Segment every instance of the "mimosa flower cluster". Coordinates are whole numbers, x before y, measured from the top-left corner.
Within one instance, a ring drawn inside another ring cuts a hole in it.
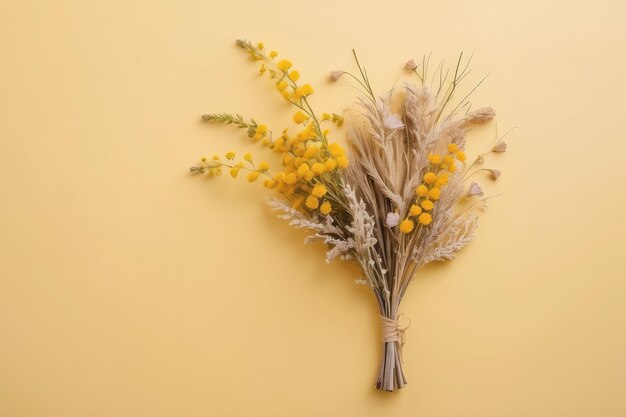
[[[330,82],[349,81],[361,91],[354,116],[345,121],[342,114],[315,111],[310,100],[316,92],[290,60],[273,50],[266,50],[264,44],[238,40],[238,44],[258,66],[258,74],[273,83],[277,94],[290,108],[287,122],[292,126],[273,130],[266,124],[232,113],[213,113],[202,116],[205,121],[233,125],[243,130],[248,138],[274,156],[275,166],[248,153],[240,156],[234,151],[202,158],[190,171],[216,177],[226,172],[233,178],[243,177],[251,183],[260,182],[277,196],[271,204],[291,226],[311,231],[306,242],[321,242],[328,247],[327,262],[340,258],[357,264],[362,275],[356,282],[369,286],[377,300],[382,324],[384,350],[376,386],[379,390],[394,391],[407,385],[402,368],[402,350],[406,326],[401,323],[400,303],[410,283],[420,268],[430,262],[450,260],[473,239],[478,222],[477,212],[489,198],[476,181],[468,181],[480,174],[496,181],[502,173],[499,169],[483,167],[488,155],[505,153],[508,145],[500,138],[485,152],[477,155],[470,164],[465,154],[466,135],[471,125],[488,122],[496,116],[493,108],[485,107],[470,111],[469,95],[477,86],[460,100],[455,99],[460,82],[469,74],[469,63],[460,56],[454,68],[446,72],[441,64],[434,73],[428,73],[428,61],[425,57],[420,64],[410,59],[404,67],[415,78],[381,96],[375,94],[366,71],[353,51],[357,71],[334,70],[330,72]],[[346,132],[348,149],[330,138],[331,129],[340,133],[344,122],[349,126]]]
[[[223,166],[228,168],[232,177],[236,178],[241,170],[247,171],[246,179],[252,183],[263,177],[263,184],[266,188],[274,189],[290,202],[293,208],[329,215],[335,206],[342,204],[341,174],[337,171],[344,169],[350,164],[345,151],[339,143],[328,141],[330,129],[324,126],[330,124],[339,127],[343,124],[343,117],[337,114],[324,112],[318,117],[309,103],[309,97],[315,92],[309,83],[300,84],[300,74],[288,59],[279,59],[276,51],[266,52],[263,43],[255,44],[241,40],[236,43],[246,50],[252,60],[260,62],[259,74],[270,78],[274,82],[277,92],[296,109],[292,115],[292,122],[299,128],[294,132],[290,132],[288,128],[283,129],[279,135],[275,135],[265,124],[259,124],[253,119],[247,122],[239,115],[223,114],[208,114],[203,116],[204,120],[235,125],[246,130],[248,137],[266,147],[280,154],[281,167],[274,171],[266,161],[256,165],[251,154],[245,154],[243,161],[235,162],[235,152],[227,152],[224,160],[217,154],[210,160],[203,158],[198,166],[191,169],[200,172],[207,171],[209,175],[221,175]]]

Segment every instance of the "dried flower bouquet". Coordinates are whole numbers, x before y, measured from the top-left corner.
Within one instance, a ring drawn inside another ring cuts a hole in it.
[[[491,121],[496,113],[489,107],[471,111],[467,96],[453,104],[458,85],[468,74],[469,60],[463,64],[462,54],[453,70],[445,71],[442,64],[430,75],[426,59],[418,66],[412,59],[404,66],[420,81],[415,84],[407,83],[379,98],[374,94],[366,72],[354,54],[358,75],[345,71],[332,71],[329,78],[334,81],[344,77],[352,79],[364,94],[359,100],[359,114],[347,130],[349,153],[337,143],[329,141],[329,127],[343,125],[343,115],[327,113],[317,114],[308,101],[314,90],[309,84],[300,84],[300,73],[293,69],[290,61],[278,58],[277,51],[267,51],[263,45],[238,39],[237,44],[247,52],[252,60],[260,63],[259,74],[270,76],[283,99],[297,109],[292,118],[299,131],[292,133],[286,129],[276,133],[263,124],[232,114],[207,114],[202,117],[207,121],[235,125],[244,130],[250,138],[280,155],[281,166],[275,173],[265,161],[257,164],[249,153],[238,161],[234,152],[202,159],[191,171],[216,176],[226,168],[234,178],[243,170],[251,183],[263,178],[263,186],[278,192],[270,204],[291,226],[311,231],[305,242],[322,241],[328,248],[326,262],[338,259],[354,262],[360,267],[363,276],[356,281],[371,288],[378,302],[384,348],[376,386],[380,390],[393,391],[404,387],[407,383],[402,367],[402,350],[406,325],[399,310],[402,298],[417,271],[429,262],[449,260],[473,238],[478,224],[476,210],[482,207],[487,199],[477,183],[466,184],[471,175],[484,170],[495,180],[501,171],[479,167],[488,154],[504,152],[507,144],[500,139],[487,151],[477,156],[472,164],[466,164],[465,146],[466,134],[471,125]]]

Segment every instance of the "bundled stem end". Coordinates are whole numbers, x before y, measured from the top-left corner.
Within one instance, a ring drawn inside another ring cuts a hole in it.
[[[410,324],[409,320],[405,318],[400,314],[395,318],[391,318],[381,315],[382,327],[383,354],[376,386],[378,390],[391,392],[403,388],[407,383],[402,367],[403,360],[402,357],[402,349],[405,342],[405,331]],[[408,324],[403,326],[400,321],[408,320]]]
[[[376,384],[376,388],[381,391],[392,392],[404,388],[407,383],[402,367],[401,348],[400,344],[396,341],[392,342],[384,342],[382,360]]]

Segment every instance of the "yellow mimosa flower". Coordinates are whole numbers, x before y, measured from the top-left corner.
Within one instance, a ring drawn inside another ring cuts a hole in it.
[[[416,205],[412,205],[409,212],[410,216],[417,216],[422,213],[422,210],[420,206]]]
[[[414,223],[413,221],[409,219],[404,219],[399,225],[399,229],[402,233],[407,234],[411,232],[414,228]]]
[[[426,185],[422,184],[421,185],[417,187],[416,192],[417,195],[422,197],[427,195],[428,191],[428,187]]]
[[[418,218],[418,222],[423,225],[429,225],[432,221],[432,216],[428,213],[422,213]]]
[[[294,114],[293,119],[293,121],[297,124],[301,124],[305,122],[309,119],[309,116],[302,112],[302,111],[298,111]]]
[[[288,60],[284,59],[280,61],[277,64],[278,69],[282,71],[282,72],[286,72],[290,67],[291,69],[292,63]]]
[[[314,186],[312,192],[310,193],[316,197],[322,197],[327,193],[327,189],[325,185],[321,184],[318,184]]]
[[[324,201],[326,202],[322,203],[319,209],[321,214],[326,215],[328,214],[332,211],[332,207],[329,201]]]
[[[318,208],[319,206],[319,202],[318,198],[312,195],[309,195],[306,199],[305,206],[313,210]]]
[[[429,211],[433,209],[434,208],[434,204],[432,201],[428,200],[423,200],[420,205],[424,210]]]
[[[439,188],[432,188],[428,193],[428,197],[432,200],[437,200],[440,198],[441,192]]]
[[[436,174],[432,172],[429,172],[424,175],[424,182],[427,184],[431,184],[436,180],[437,176]]]

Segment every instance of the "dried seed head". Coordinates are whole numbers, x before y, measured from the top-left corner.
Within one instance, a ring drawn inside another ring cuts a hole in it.
[[[469,187],[467,195],[470,196],[482,196],[484,193],[481,188],[476,182],[472,182]]]
[[[413,71],[417,68],[417,64],[415,63],[414,59],[409,59],[411,60],[407,61],[404,67],[407,71]]]
[[[334,70],[336,71],[331,71],[329,77],[331,81],[336,81],[340,79],[341,77],[345,72],[346,71],[340,71]]]
[[[494,146],[492,150],[493,152],[502,153],[506,151],[507,147],[507,146],[506,142],[502,141],[498,141]]]
[[[487,169],[487,170],[490,174],[492,179],[496,181],[501,174],[501,171],[496,169]]]

